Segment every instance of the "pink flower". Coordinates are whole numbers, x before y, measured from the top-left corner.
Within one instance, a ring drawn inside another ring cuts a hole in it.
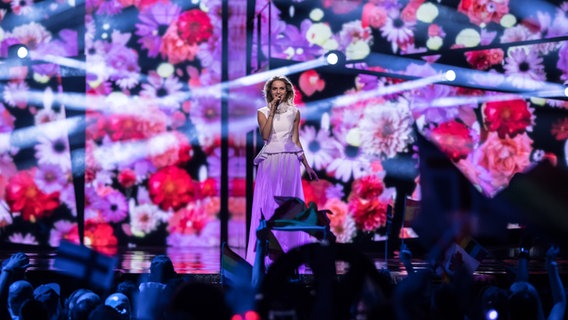
[[[331,211],[333,213],[327,216],[330,220],[330,227],[331,231],[336,237],[337,242],[342,243],[346,243],[352,240],[356,233],[356,229],[354,221],[351,215],[348,214],[348,205],[344,202],[337,198],[331,198],[324,204],[323,208]]]
[[[494,187],[500,188],[505,187],[509,182],[513,175],[517,173],[522,172],[530,166],[530,155],[532,151],[532,141],[525,132],[512,138],[508,137],[500,138],[498,134],[494,132],[490,132],[486,140],[478,151],[476,159],[476,163],[487,170],[489,174],[489,179]]]
[[[500,23],[502,17],[509,12],[509,0],[462,0],[458,7],[458,11],[467,15],[471,22],[477,24],[477,25],[486,24],[490,22]]]
[[[161,47],[160,48],[160,52],[163,56],[167,57],[169,62],[173,64],[176,64],[187,61],[193,61],[198,51],[198,46],[197,42],[189,43],[180,37],[178,30],[178,24],[174,23],[170,25],[170,26],[162,39]]]
[[[325,89],[325,81],[321,79],[318,73],[314,70],[309,70],[302,73],[299,78],[299,86],[301,89],[308,97],[312,95],[317,91],[319,92]]]
[[[368,3],[363,6],[362,13],[362,17],[361,19],[363,28],[370,27],[377,29],[382,27],[386,23],[387,19],[387,13],[384,8],[371,3]]]
[[[179,209],[173,214],[169,221],[168,230],[170,233],[193,234],[199,234],[206,225],[210,221],[210,217],[207,213],[201,201],[199,201],[189,203],[186,207]]]

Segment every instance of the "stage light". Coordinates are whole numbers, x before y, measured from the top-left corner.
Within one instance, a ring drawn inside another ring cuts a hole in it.
[[[326,62],[330,65],[343,65],[345,62],[345,56],[342,51],[335,50],[328,52],[325,56]]]
[[[568,87],[564,89],[564,95],[568,97]]]
[[[498,319],[498,312],[494,309],[492,309],[488,311],[486,315],[486,319],[490,320],[494,320]]]
[[[8,49],[8,59],[16,59],[23,60],[29,58],[29,51],[27,47],[23,44],[14,44],[16,45],[11,45]]]
[[[444,76],[447,81],[454,81],[456,78],[456,73],[455,71],[450,69],[445,72]]]

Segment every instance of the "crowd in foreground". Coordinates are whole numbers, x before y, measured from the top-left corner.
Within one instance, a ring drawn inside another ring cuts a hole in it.
[[[2,263],[2,272],[0,276],[1,319],[42,320],[118,319],[123,320],[217,319],[237,320],[270,319],[403,319],[565,319],[566,295],[557,264],[558,247],[549,247],[544,262],[548,276],[548,288],[532,285],[529,281],[528,262],[529,256],[523,249],[518,256],[514,280],[506,284],[483,277],[474,277],[468,270],[457,268],[453,276],[441,278],[433,268],[415,269],[411,262],[411,252],[405,247],[401,248],[399,257],[406,270],[405,276],[398,280],[387,270],[376,270],[372,262],[352,246],[311,244],[290,251],[271,265],[258,288],[246,287],[250,281],[233,281],[231,287],[199,282],[195,279],[177,274],[171,260],[165,255],[156,256],[151,263],[149,273],[142,275],[138,281],[118,279],[115,286],[108,292],[86,288],[80,288],[64,295],[63,285],[48,280],[34,287],[26,278],[26,270],[29,265],[29,257],[23,253],[16,253]],[[335,263],[340,260],[348,262],[347,272],[339,277],[327,262]],[[309,265],[313,273],[313,280],[308,284],[296,270],[303,265]]]

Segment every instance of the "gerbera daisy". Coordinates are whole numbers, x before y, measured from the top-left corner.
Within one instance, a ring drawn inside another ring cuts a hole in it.
[[[17,107],[21,109],[26,108],[29,94],[29,87],[25,82],[21,81],[22,82],[11,82],[7,84],[4,88],[3,96],[4,100],[9,106],[13,107]]]
[[[329,131],[321,130],[317,133],[315,128],[311,126],[305,126],[300,132],[300,140],[304,148],[304,152],[307,158],[310,159],[310,165],[316,170],[320,170],[326,167],[332,160],[336,154],[338,146],[336,141],[330,137]]]
[[[180,13],[180,7],[174,4],[159,2],[140,13],[139,18],[140,23],[136,23],[136,29],[135,33],[139,38],[138,43],[140,43],[142,47],[148,50],[148,57],[155,57],[159,54],[162,41],[162,37],[171,23],[177,19]]]
[[[338,148],[338,153],[337,155],[326,168],[327,173],[344,182],[349,181],[352,177],[356,179],[368,173],[370,169],[370,162],[364,155],[361,149],[357,146],[347,143],[343,137],[338,137],[340,144]]]
[[[506,59],[506,63],[504,67],[506,73],[513,86],[523,89],[535,89],[541,86],[546,78],[543,62],[543,58],[539,56],[537,52],[531,49],[527,50],[521,48],[510,50],[509,55]]]
[[[17,15],[26,15],[32,12],[33,10],[33,0],[12,0],[11,3],[12,12]]]
[[[147,83],[142,84],[142,90],[139,94],[143,97],[151,99],[154,103],[154,100],[162,110],[172,112],[176,110],[180,107],[182,101],[186,98],[184,93],[182,91],[182,85],[176,77],[172,76],[168,76],[167,78],[163,78],[154,71],[151,71],[146,79]]]
[[[35,182],[39,189],[45,193],[50,193],[54,192],[59,191],[67,184],[67,178],[59,165],[50,163],[39,164],[38,170],[35,171],[34,178]]]
[[[403,46],[408,43],[413,39],[414,35],[413,29],[415,25],[415,21],[405,21],[399,16],[401,15],[397,13],[397,14],[389,16],[385,24],[381,29],[381,35],[391,42],[393,47],[393,52],[397,52],[398,48]]]
[[[36,239],[32,234],[28,233],[23,234],[18,232],[15,233],[9,236],[9,241],[13,243],[20,244],[34,245],[38,245],[38,241]]]
[[[36,152],[35,155],[40,164],[56,164],[60,166],[63,171],[68,171],[71,167],[70,150],[67,135],[63,132],[55,133],[51,132],[37,138],[39,143],[35,147]]]
[[[126,199],[124,195],[118,191],[114,189],[104,195],[100,195],[98,199],[95,200],[94,206],[99,209],[105,221],[112,222],[119,222],[126,218],[128,209],[128,205]]]

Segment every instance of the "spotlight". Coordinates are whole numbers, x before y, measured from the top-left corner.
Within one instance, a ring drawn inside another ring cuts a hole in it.
[[[29,51],[27,47],[23,44],[14,44],[16,45],[11,45],[8,49],[8,59],[18,59],[23,60],[29,58]]]
[[[492,309],[487,312],[486,317],[487,320],[494,320],[498,319],[499,314],[498,313],[495,309]]]
[[[568,87],[564,89],[564,95],[568,97]]]
[[[342,51],[336,50],[332,50],[334,51],[329,51],[325,56],[326,62],[330,65],[343,65],[345,62],[345,56]]]
[[[445,72],[444,76],[447,81],[454,81],[456,78],[456,73],[455,71],[450,69]]]

